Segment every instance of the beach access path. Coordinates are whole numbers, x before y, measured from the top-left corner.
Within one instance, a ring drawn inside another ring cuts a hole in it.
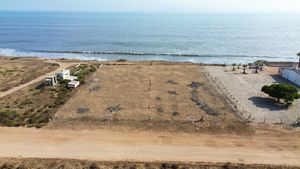
[[[0,157],[29,158],[47,158],[76,159],[102,161],[140,161],[144,162],[163,161],[194,162],[223,162],[251,164],[264,164],[300,166],[300,139],[299,135],[287,134],[289,135],[266,135],[262,133],[255,136],[217,135],[212,135],[192,133],[170,133],[143,131],[144,132],[134,131],[120,131],[109,129],[87,130],[71,131],[73,130],[58,130],[17,128],[0,128]]]
[[[55,63],[59,65],[59,67],[55,70],[39,77],[31,81],[15,87],[8,90],[4,92],[0,92],[0,98],[4,97],[13,93],[24,88],[36,83],[43,80],[48,77],[54,75],[58,70],[65,69],[75,64],[73,63],[64,62],[60,62],[53,60],[44,60],[47,62],[51,63]]]

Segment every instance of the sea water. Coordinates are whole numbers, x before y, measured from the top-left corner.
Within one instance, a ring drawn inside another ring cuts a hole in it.
[[[284,14],[164,14],[130,13],[88,13],[46,12],[0,12],[0,55],[11,56],[37,56],[51,58],[70,58],[94,60],[115,60],[119,59],[134,60],[152,60],[183,61],[199,63],[247,63],[258,60],[285,61],[297,61],[296,53],[300,52],[300,15]]]

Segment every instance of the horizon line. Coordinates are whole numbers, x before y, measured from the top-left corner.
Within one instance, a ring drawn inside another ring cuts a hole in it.
[[[58,12],[65,13],[134,13],[132,14],[136,13],[155,14],[300,14],[300,11],[285,12],[281,12],[261,11],[206,11],[198,12],[174,11],[99,11],[79,10],[6,10],[0,9],[0,12],[35,12],[40,13],[44,12],[55,13],[60,13]]]

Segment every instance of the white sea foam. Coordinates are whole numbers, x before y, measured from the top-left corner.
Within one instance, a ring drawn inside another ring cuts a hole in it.
[[[78,53],[79,54],[73,53],[55,53],[43,52],[25,51],[8,48],[0,48],[0,56],[17,57],[41,57],[50,59],[53,58],[65,58],[70,59],[89,60],[95,60],[102,61],[106,61],[108,60],[99,56],[94,56]]]
[[[5,48],[0,48],[0,55],[3,56],[16,56],[16,50],[15,49]]]
[[[19,57],[22,56],[52,58],[65,58],[70,59],[91,60],[106,61],[111,60],[124,59],[133,61],[154,60],[168,61],[179,62],[205,63],[212,64],[217,64],[248,63],[256,61],[262,59],[266,60],[275,61],[275,60],[279,61],[278,57],[266,56],[256,56],[234,55],[204,55],[194,54],[162,53],[163,54],[155,53],[129,52],[116,52],[110,51],[112,52],[102,51],[44,51],[40,50],[30,51],[25,51],[8,48],[0,48],[0,55],[5,56]],[[295,57],[284,57],[281,61],[295,61]]]

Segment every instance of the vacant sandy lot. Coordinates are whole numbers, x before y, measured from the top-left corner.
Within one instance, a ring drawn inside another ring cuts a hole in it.
[[[3,92],[8,90],[12,88],[28,82],[42,75],[57,69],[59,65],[50,63],[34,58],[24,58],[20,59],[16,58],[12,58],[0,57],[0,92]]]
[[[247,125],[240,123],[234,112],[228,105],[221,95],[219,95],[214,86],[209,82],[199,66],[195,64],[154,62],[139,62],[135,64],[131,63],[126,63],[119,65],[112,64],[104,66],[92,75],[85,85],[79,88],[76,95],[69,100],[57,113],[53,121],[49,126],[51,128],[80,128],[84,126],[92,127],[117,126],[121,128],[154,129],[159,130],[213,132],[249,132]]]
[[[269,97],[265,94],[261,92],[262,86],[266,85],[270,85],[273,83],[289,83],[281,77],[274,75],[275,70],[272,68],[263,72],[256,74],[249,70],[247,70],[248,74],[246,75],[242,74],[242,70],[238,70],[235,72],[232,71],[232,67],[210,66],[206,66],[207,71],[210,75],[229,98],[236,104],[238,109],[242,112],[244,118],[248,119],[257,123],[261,123],[265,122],[270,123],[283,123],[290,124],[294,123],[300,114],[299,110],[300,108],[300,100],[296,101],[293,106],[288,109],[281,105],[276,105],[274,100]]]

